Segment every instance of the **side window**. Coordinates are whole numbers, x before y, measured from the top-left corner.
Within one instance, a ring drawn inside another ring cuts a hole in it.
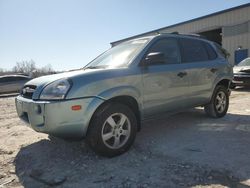
[[[193,39],[180,39],[180,43],[182,48],[182,61],[185,63],[191,62],[206,61],[209,59],[205,48],[201,41]]]
[[[5,83],[3,82],[11,82],[12,81],[12,77],[7,77],[9,76],[3,78],[2,77],[1,82]]]
[[[1,79],[0,77],[0,83],[4,83],[8,81],[7,80],[6,77],[2,77]]]
[[[15,77],[11,77],[7,80],[12,82],[17,81],[17,78]]]
[[[211,45],[205,42],[204,43],[205,47],[207,51],[209,59],[212,60],[216,59],[217,57],[217,55],[215,51]]]
[[[148,53],[148,54],[151,53],[160,52],[164,54],[164,63],[167,64],[171,64],[180,63],[180,53],[178,44],[177,40],[172,38],[167,38],[169,39],[162,39],[158,41],[154,44],[153,44]],[[163,63],[158,63],[161,64]]]
[[[28,82],[29,79],[25,77],[15,76],[17,77],[13,76],[8,76],[10,77],[4,77],[0,78],[0,83],[10,82],[21,81],[27,80]]]
[[[26,78],[24,77],[17,77],[15,78],[16,80],[14,81],[19,81],[26,80]]]

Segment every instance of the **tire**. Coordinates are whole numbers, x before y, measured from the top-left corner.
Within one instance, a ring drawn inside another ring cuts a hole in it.
[[[204,109],[207,114],[211,117],[218,118],[220,118],[226,115],[229,105],[229,95],[228,90],[225,86],[221,85],[217,85],[219,86],[216,86],[210,103],[206,105],[205,105]]]
[[[127,106],[122,104],[116,103],[110,103],[100,107],[94,114],[89,127],[87,134],[86,140],[88,144],[93,151],[102,156],[108,157],[112,157],[120,155],[127,151],[133,143],[135,139],[137,131],[137,120],[132,110]]]

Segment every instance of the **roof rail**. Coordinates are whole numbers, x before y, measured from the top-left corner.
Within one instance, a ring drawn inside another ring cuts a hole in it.
[[[177,31],[175,31],[170,33],[158,32],[158,34],[173,34],[187,36],[195,37],[200,38],[206,39],[208,38],[203,35],[198,34],[194,33],[180,33]]]
[[[171,32],[170,33],[166,32],[162,32],[158,31],[155,33],[160,34],[178,34],[176,35],[181,34],[177,31]]]
[[[190,36],[200,38],[207,39],[207,37],[203,35],[192,33],[188,34],[181,34],[185,36]]]

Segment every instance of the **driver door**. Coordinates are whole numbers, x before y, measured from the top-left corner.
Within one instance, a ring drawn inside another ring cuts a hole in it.
[[[146,118],[154,115],[158,115],[162,113],[174,110],[184,108],[186,103],[188,99],[189,89],[189,81],[185,65],[181,63],[180,51],[177,39],[173,38],[162,38],[153,43],[149,49],[145,57],[151,53],[159,53],[164,54],[164,60],[160,62],[150,62],[145,64],[142,68],[143,90],[143,96],[144,114]]]

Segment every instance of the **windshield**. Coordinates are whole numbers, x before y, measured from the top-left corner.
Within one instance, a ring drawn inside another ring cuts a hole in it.
[[[247,58],[245,59],[238,64],[238,66],[250,66],[250,58]]]
[[[140,39],[136,40],[125,42],[111,48],[99,56],[91,62],[85,67],[83,68],[99,68],[116,67],[120,67],[125,66],[130,63],[130,62],[138,53],[144,46],[148,41],[148,39]]]

